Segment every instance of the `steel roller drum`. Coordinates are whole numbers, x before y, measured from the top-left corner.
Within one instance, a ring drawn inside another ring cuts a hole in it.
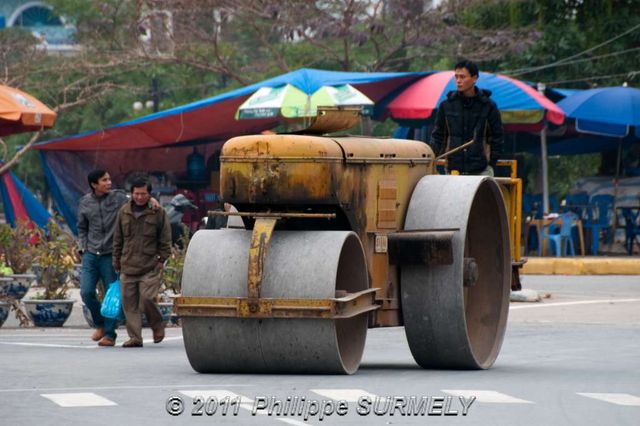
[[[435,175],[423,177],[416,186],[409,205],[405,226],[405,230],[421,230],[453,228],[458,229],[453,238],[453,265],[403,266],[401,270],[401,285],[403,318],[410,349],[416,361],[425,368],[487,369],[494,363],[501,347],[507,322],[510,286],[510,259],[509,236],[505,207],[499,187],[493,179],[481,176],[446,176]],[[464,285],[465,259],[473,258],[477,266],[477,281],[470,285]]]
[[[204,373],[264,372],[307,373],[352,373],[356,371],[361,359],[367,332],[367,314],[363,314],[347,319],[259,319],[200,317],[186,317],[182,319],[184,342],[189,361],[196,371]],[[261,293],[263,298],[293,298],[326,299],[336,297],[336,290],[355,292],[368,289],[368,278],[364,253],[356,233],[345,231],[275,231],[272,236],[265,262]],[[185,260],[182,289],[184,296],[229,297],[247,297],[248,254],[251,238],[251,230],[199,230],[191,240]]]

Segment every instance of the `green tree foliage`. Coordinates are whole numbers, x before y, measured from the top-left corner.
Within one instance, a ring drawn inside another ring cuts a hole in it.
[[[161,111],[302,67],[356,71],[402,71],[448,69],[462,56],[479,62],[483,70],[508,72],[519,78],[577,87],[638,82],[632,71],[640,69],[640,31],[635,31],[589,51],[640,23],[638,0],[448,0],[433,10],[425,0],[129,0],[47,0],[54,10],[76,25],[82,49],[73,55],[50,55],[38,48],[34,37],[23,31],[10,29],[0,30],[0,82],[22,88],[38,97],[60,113],[55,128],[38,137],[48,139],[100,129],[150,113],[151,109],[134,110],[132,104],[158,98]],[[30,152],[19,163],[15,171],[35,189],[45,189],[36,154]],[[9,158],[18,146],[32,142],[32,135],[7,137]],[[374,124],[374,134],[390,134],[393,122]],[[558,166],[567,177],[574,178],[565,166]],[[570,165],[572,160],[559,159],[557,163]],[[152,92],[152,81],[157,83],[158,92]]]

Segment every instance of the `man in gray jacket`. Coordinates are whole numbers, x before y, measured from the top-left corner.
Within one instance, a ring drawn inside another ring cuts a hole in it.
[[[92,191],[80,199],[78,210],[78,223],[79,251],[82,256],[82,270],[80,280],[81,298],[91,313],[93,321],[97,328],[92,337],[93,341],[98,341],[98,346],[115,346],[116,328],[115,320],[102,317],[100,310],[101,305],[96,295],[96,287],[98,279],[102,279],[105,286],[116,280],[117,276],[112,266],[112,249],[113,231],[118,209],[129,200],[124,190],[112,189],[112,183],[109,173],[100,169],[89,173],[87,178]]]

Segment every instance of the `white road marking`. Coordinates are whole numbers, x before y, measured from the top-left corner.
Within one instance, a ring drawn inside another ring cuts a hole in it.
[[[227,396],[232,400],[239,397],[241,402],[239,407],[252,413],[253,411],[254,400],[245,396],[226,390],[181,390],[179,392],[193,399],[194,398],[199,396],[205,399],[205,403],[208,398],[215,398],[219,401]],[[285,423],[297,426],[308,426],[308,423],[301,422],[296,420],[278,417],[275,417],[274,419]],[[264,410],[260,410],[255,413],[261,415],[268,415],[268,411]],[[230,414],[234,408],[230,407]]]
[[[564,306],[582,305],[595,304],[604,304],[627,303],[640,302],[640,299],[603,299],[601,300],[596,300],[578,301],[570,302],[548,303],[539,303],[523,305],[511,305],[510,310],[526,309],[539,308],[544,308]]]
[[[74,334],[44,334],[46,333],[38,334],[34,333],[28,334],[24,333],[18,334],[7,334],[0,332],[0,337],[5,338],[35,338],[39,339],[46,338],[74,339],[82,338],[85,334],[87,338],[89,335],[85,329],[82,333]]]
[[[89,346],[90,345],[77,345],[55,344],[38,343],[20,342],[0,342],[0,344],[8,345],[21,346],[41,347],[62,348],[69,348],[90,349],[94,349],[98,348],[97,344],[93,343]]]
[[[90,349],[96,349],[100,348],[96,343],[92,342],[85,345],[78,345],[58,344],[42,343],[22,342],[18,342],[0,341],[0,344],[19,346],[43,347],[58,348],[67,348]],[[165,337],[163,341],[181,340],[184,338],[181,336],[177,336],[173,337]],[[143,341],[145,344],[152,345],[153,343],[153,339],[148,339]],[[115,347],[122,347],[117,342]]]
[[[181,336],[177,336],[173,337],[165,337],[163,340],[163,342],[175,340],[181,340],[184,338]],[[143,339],[143,343],[146,344],[154,344],[153,341],[152,337],[151,339]]]
[[[618,405],[627,406],[640,406],[640,397],[624,393],[577,393],[577,394],[585,397],[599,400],[607,402]]]
[[[61,391],[94,390],[130,390],[153,389],[182,388],[209,387],[211,384],[163,384],[161,385],[131,386],[113,386],[91,387],[80,387],[58,388],[24,388],[4,389],[0,389],[0,393],[25,392],[48,392]],[[249,387],[254,385],[244,384],[234,384],[231,383],[227,384],[220,384],[221,386],[232,387]]]
[[[513,397],[509,395],[494,391],[488,390],[443,390],[441,391],[453,396],[462,396],[468,399],[469,398],[475,396],[477,402],[488,403],[522,403],[531,404],[534,402]]]
[[[353,403],[358,402],[359,398],[366,396],[370,397],[374,401],[378,396],[365,391],[360,389],[311,389],[310,391],[337,401],[342,400]]]
[[[40,394],[44,397],[62,407],[85,407],[108,406],[116,406],[116,403],[94,393],[60,393],[58,394]]]
[[[249,410],[250,410],[254,400],[227,390],[208,390],[204,389],[202,390],[180,390],[179,392],[193,399],[198,396],[202,397],[206,400],[208,398],[215,398],[219,400],[228,397],[231,399],[237,398],[241,398],[241,406],[249,404]]]

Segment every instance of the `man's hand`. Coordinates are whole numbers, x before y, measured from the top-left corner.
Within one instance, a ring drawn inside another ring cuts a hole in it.
[[[157,211],[161,206],[159,202],[153,197],[152,196],[149,200],[150,205],[152,209],[152,210]]]

